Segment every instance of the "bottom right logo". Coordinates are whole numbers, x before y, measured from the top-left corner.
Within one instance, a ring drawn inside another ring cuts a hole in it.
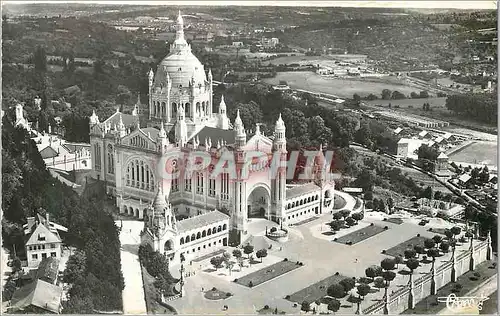
[[[445,303],[449,312],[458,313],[476,313],[482,310],[483,302],[489,299],[488,297],[473,297],[475,296],[467,297],[459,297],[452,293],[446,297],[438,297],[438,302]]]

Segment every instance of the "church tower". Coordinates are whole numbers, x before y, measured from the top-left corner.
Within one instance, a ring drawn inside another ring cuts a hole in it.
[[[224,96],[222,94],[221,99],[221,101],[219,106],[218,119],[218,123],[217,127],[222,129],[227,130],[229,129],[229,119],[227,116],[226,109],[226,105],[224,100]]]
[[[236,233],[233,238],[239,243],[244,239],[242,236],[246,234],[247,224],[247,198],[246,179],[242,179],[242,173],[245,163],[245,154],[243,148],[246,143],[246,135],[243,123],[240,117],[239,110],[238,108],[236,118],[234,123],[235,141],[235,165],[236,173],[234,181],[234,206],[233,213],[231,217],[231,223],[233,230],[233,234]]]
[[[99,124],[99,118],[96,114],[94,109],[93,112],[91,116],[89,118],[89,123],[90,127],[95,126],[93,125]]]
[[[280,159],[278,169],[273,179],[271,179],[272,204],[273,214],[271,214],[272,219],[281,225],[285,224],[285,210],[286,176],[287,171],[286,168],[287,157],[286,140],[285,134],[286,130],[284,121],[282,121],[281,112],[277,121],[276,121],[274,134],[273,147],[273,155],[279,155]]]
[[[157,148],[159,153],[163,155],[165,155],[167,151],[169,146],[169,142],[167,134],[165,128],[164,130],[164,125],[162,121],[161,125],[160,132],[159,130],[157,141]]]

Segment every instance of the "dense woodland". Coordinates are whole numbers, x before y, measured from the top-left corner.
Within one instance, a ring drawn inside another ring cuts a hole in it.
[[[497,125],[498,107],[496,94],[469,94],[465,95],[453,95],[448,97],[446,101],[446,108],[463,117],[467,117],[483,123],[492,124]]]
[[[69,187],[50,176],[35,144],[24,129],[13,127],[11,114],[3,117],[2,136],[2,197],[3,211],[2,228],[3,246],[12,251],[15,246],[16,254],[25,261],[24,239],[22,225],[26,223],[26,217],[35,216],[35,212],[49,212],[51,220],[68,228],[68,233],[63,235],[64,243],[79,250],[70,259],[64,278],[73,285],[69,293],[70,298],[64,307],[64,313],[93,313],[97,310],[121,310],[122,306],[121,292],[124,286],[120,260],[120,245],[118,237],[118,230],[111,215],[104,212],[102,202],[94,199],[81,198]]]

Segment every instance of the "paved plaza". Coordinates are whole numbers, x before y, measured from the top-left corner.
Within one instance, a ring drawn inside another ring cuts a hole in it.
[[[351,246],[333,242],[313,236],[312,231],[320,224],[331,220],[331,214],[324,214],[321,218],[297,227],[290,228],[290,235],[288,243],[284,243],[281,251],[276,247],[269,251],[270,255],[304,263],[304,266],[260,285],[254,289],[245,287],[201,271],[194,276],[187,278],[185,286],[186,296],[169,303],[181,314],[215,314],[255,313],[266,305],[290,313],[300,313],[300,303],[296,308],[293,303],[284,299],[285,295],[290,295],[314,283],[329,277],[337,272],[348,277],[357,277],[364,276],[365,269],[371,265],[379,265],[382,259],[391,257],[381,254],[382,250],[391,248],[419,234],[425,237],[431,237],[435,234],[427,231],[428,227],[423,227],[411,222],[405,222],[400,225],[375,219],[364,220],[389,229],[363,241]],[[232,297],[222,302],[205,300],[201,288],[208,289],[213,287],[228,292],[234,293]],[[389,293],[408,283],[409,276],[398,273],[396,279],[390,284]],[[365,308],[383,297],[383,290],[369,295],[362,303],[360,307]],[[346,313],[354,313],[357,305],[348,303],[348,307],[342,307],[339,312]],[[419,273],[430,271],[430,264],[425,264],[415,272],[417,278]],[[437,265],[449,260],[452,254],[447,254],[435,260]],[[467,249],[468,245],[457,246],[457,254]],[[228,311],[222,311],[223,305],[228,305]]]

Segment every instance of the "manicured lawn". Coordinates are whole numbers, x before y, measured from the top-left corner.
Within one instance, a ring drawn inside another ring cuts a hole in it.
[[[475,142],[454,153],[450,154],[450,160],[455,161],[476,164],[488,164],[497,165],[497,146],[496,142]]]
[[[333,209],[336,210],[341,209],[346,206],[346,202],[343,197],[342,197],[338,195],[334,195],[334,202]]]
[[[375,225],[371,226],[367,226],[363,228],[343,236],[333,240],[338,243],[349,244],[355,244],[378,234],[386,230],[382,227]]]
[[[402,314],[436,314],[446,307],[446,303],[439,303],[437,300],[438,297],[446,297],[452,293],[452,289],[458,284],[462,285],[462,289],[454,294],[458,297],[464,296],[469,292],[473,290],[482,283],[497,272],[496,268],[491,268],[493,261],[485,261],[477,266],[475,270],[467,272],[458,278],[456,283],[449,283],[437,291],[437,295],[430,295],[423,300],[416,304],[415,308],[411,310],[407,310]],[[479,280],[469,280],[477,271],[480,275]],[[494,310],[494,314],[498,311]]]
[[[313,221],[319,218],[319,217],[316,216],[308,219],[306,219],[304,220],[296,223],[292,225],[295,226],[299,226],[306,223]]]
[[[399,255],[404,257],[404,251],[409,248],[413,249],[415,245],[419,245],[423,246],[424,245],[424,241],[426,238],[421,236],[419,237],[416,236],[387,250],[385,254],[389,255],[394,257]]]
[[[228,298],[232,296],[232,294],[228,292],[224,292],[219,290],[215,288],[205,292],[204,297],[209,300],[219,300]]]
[[[287,261],[282,261],[276,263],[272,265],[251,273],[244,276],[236,280],[235,282],[241,285],[245,286],[250,287],[250,282],[252,282],[253,287],[277,277],[300,267],[302,267],[295,262]]]
[[[347,277],[340,275],[333,275],[329,277],[307,287],[297,292],[292,294],[284,298],[290,301],[301,304],[302,302],[306,301],[310,303],[314,302],[317,300],[322,298],[327,295],[327,288],[333,284],[339,283],[339,282]]]
[[[399,225],[403,223],[403,220],[400,218],[388,218],[387,221],[392,223],[397,224]]]

